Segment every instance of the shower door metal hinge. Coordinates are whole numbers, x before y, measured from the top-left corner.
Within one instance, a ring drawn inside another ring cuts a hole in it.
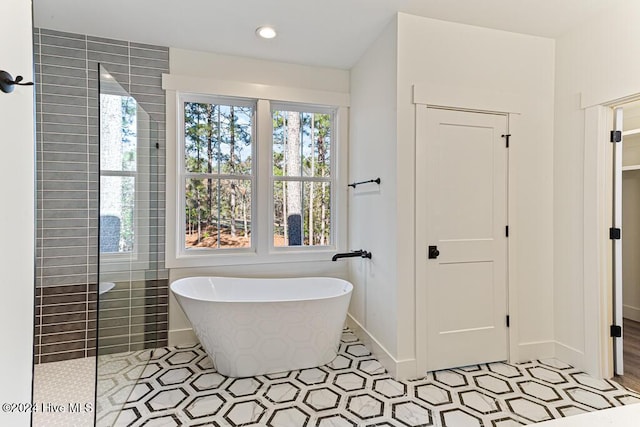
[[[509,237],[509,226],[507,226],[509,225],[505,226],[505,236],[508,237]]]
[[[610,142],[614,143],[618,143],[622,141],[622,131],[618,130],[612,130],[611,133]]]
[[[611,325],[610,328],[610,333],[611,337],[619,338],[622,337],[622,327],[617,325]]]
[[[613,227],[611,228],[610,229],[610,239],[613,240],[620,240],[621,238],[621,230],[622,229]]]
[[[510,326],[510,317],[508,314],[506,317],[506,327],[509,328]]]
[[[511,134],[504,134],[500,136],[503,138],[505,138],[506,144],[506,148],[510,148],[509,147],[510,138]]]
[[[155,144],[155,148],[158,149],[160,148],[160,145],[157,141]]]

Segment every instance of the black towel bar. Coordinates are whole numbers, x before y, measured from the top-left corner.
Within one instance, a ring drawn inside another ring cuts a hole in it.
[[[354,188],[359,185],[361,184],[370,183],[375,183],[379,185],[381,182],[381,180],[378,176],[378,178],[370,180],[352,183],[347,185],[350,187],[352,187]]]

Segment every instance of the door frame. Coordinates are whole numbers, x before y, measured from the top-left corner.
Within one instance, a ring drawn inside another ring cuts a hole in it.
[[[612,324],[617,325],[623,329],[623,298],[622,243],[622,239],[612,240],[612,267],[613,271],[612,280],[612,290],[613,294],[612,303],[613,310],[612,317]],[[619,143],[612,144],[613,148],[613,166],[612,170],[613,192],[612,203],[613,211],[611,227],[622,229],[622,183],[623,175],[622,171],[623,159],[623,140]],[[613,337],[613,349],[614,371],[614,375],[623,375],[623,338],[621,333],[621,337]],[[623,132],[624,112],[623,106],[613,108],[613,123],[612,130]]]
[[[614,124],[614,108],[640,99],[640,91],[633,94],[611,100],[596,100],[582,93],[581,107],[585,113],[584,166],[584,242],[583,260],[585,345],[583,369],[589,374],[603,378],[611,378],[614,374],[614,344],[610,336],[610,325],[614,323],[613,314],[614,297],[613,292],[613,246],[609,237],[609,229],[612,225],[613,211],[613,148],[609,137]]]
[[[511,230],[517,230],[515,215],[515,202],[517,193],[515,175],[517,168],[515,152],[517,148],[517,137],[519,133],[520,109],[519,95],[507,92],[496,92],[477,88],[449,87],[425,82],[413,85],[413,102],[415,106],[415,158],[416,163],[415,208],[415,268],[414,275],[415,297],[415,348],[417,372],[426,372],[427,362],[427,290],[425,286],[420,286],[426,279],[426,272],[425,257],[427,244],[424,224],[417,220],[426,212],[427,206],[426,199],[420,195],[418,183],[424,173],[417,166],[418,159],[425,154],[419,142],[424,137],[425,131],[418,119],[418,105],[427,107],[472,112],[505,115],[507,119],[507,132],[513,135],[510,142],[513,142],[507,150],[507,223]],[[509,361],[519,360],[518,353],[518,339],[517,290],[515,286],[517,274],[516,265],[517,232],[511,232],[507,241],[507,312],[511,319],[507,339],[508,345],[507,352]]]

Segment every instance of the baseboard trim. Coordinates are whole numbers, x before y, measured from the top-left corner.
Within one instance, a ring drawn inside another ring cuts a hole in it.
[[[623,317],[637,322],[640,322],[640,308],[635,307],[627,305],[623,305]]]
[[[556,345],[555,341],[539,341],[535,342],[522,343],[518,345],[518,353],[517,360],[511,360],[517,363],[530,361],[538,359],[555,358]]]
[[[577,368],[583,370],[585,369],[585,356],[584,352],[572,347],[556,341],[555,344],[555,358],[556,358]],[[595,373],[589,373],[592,375]]]
[[[368,331],[356,320],[349,314],[347,314],[346,324],[354,333],[371,351],[376,358],[385,368],[394,379],[399,380],[403,380],[416,378],[421,375],[417,372],[417,364],[415,359],[398,360],[392,356],[384,346]]]
[[[199,343],[199,341],[191,328],[184,328],[186,329],[170,330],[168,334],[168,345],[172,347],[175,346],[187,345],[191,345]]]

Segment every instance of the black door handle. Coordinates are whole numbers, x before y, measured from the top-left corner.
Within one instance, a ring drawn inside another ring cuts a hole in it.
[[[437,247],[438,246],[429,246],[428,249],[428,258],[431,259],[436,259],[439,255],[440,253]]]

